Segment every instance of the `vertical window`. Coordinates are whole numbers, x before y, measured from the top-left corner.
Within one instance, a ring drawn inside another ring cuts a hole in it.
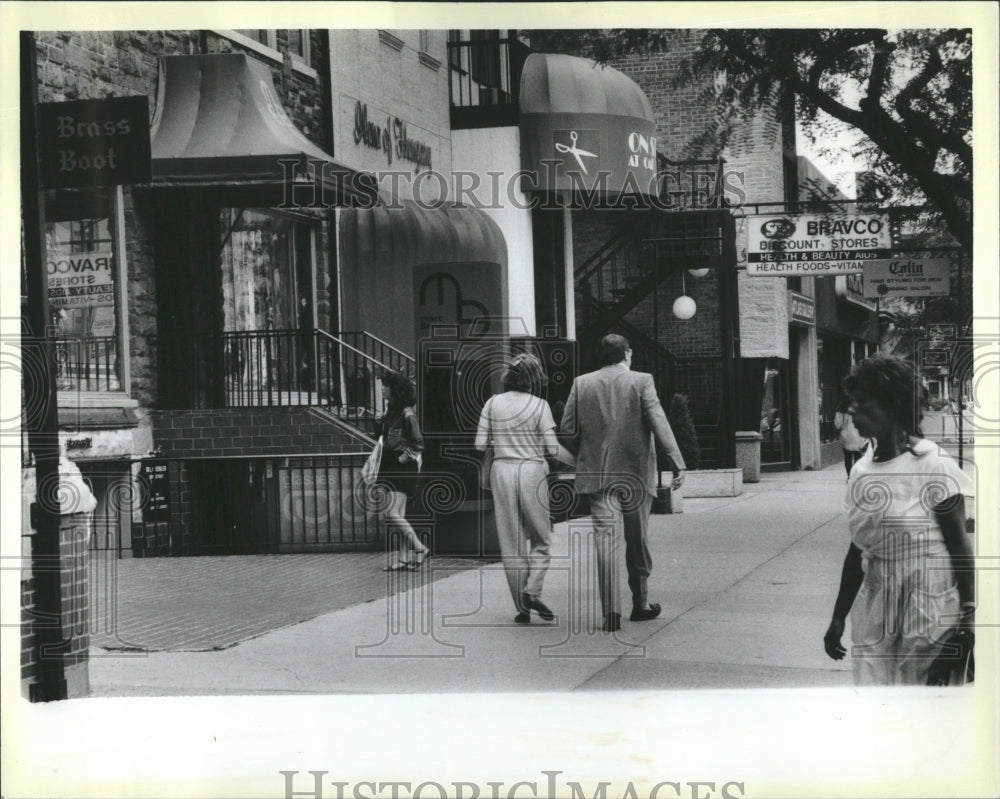
[[[49,197],[46,204],[46,226],[47,276],[50,323],[55,332],[57,365],[57,389],[61,391],[105,392],[122,390],[119,291],[120,270],[115,237],[115,202],[113,193],[93,192],[60,192]]]
[[[309,387],[313,356],[311,338],[313,327],[313,226],[298,219],[258,209],[223,209],[220,224],[220,235],[224,243],[221,255],[225,366],[230,396],[252,396],[263,389],[303,390]]]
[[[432,31],[428,30],[419,30],[419,49],[423,52],[431,52],[433,38],[432,37]]]
[[[311,65],[311,58],[309,30],[301,29],[287,31],[288,41],[288,49],[293,61],[309,66]]]
[[[471,71],[472,79],[486,87],[500,87],[500,53],[499,30],[474,30],[469,33],[472,44],[471,57]]]
[[[462,31],[453,29],[448,31],[448,61],[451,68],[461,70],[462,68],[462,56],[460,44],[462,40]]]

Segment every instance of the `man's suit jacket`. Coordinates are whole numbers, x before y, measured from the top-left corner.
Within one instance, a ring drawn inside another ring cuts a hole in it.
[[[560,428],[567,448],[576,455],[576,488],[581,493],[594,493],[622,480],[623,475],[639,480],[650,493],[655,493],[657,484],[654,435],[680,470],[686,468],[675,438],[658,399],[652,375],[632,371],[622,362],[575,378],[565,409]]]

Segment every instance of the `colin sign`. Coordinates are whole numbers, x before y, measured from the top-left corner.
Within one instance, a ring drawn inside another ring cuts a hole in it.
[[[839,275],[863,272],[867,263],[888,259],[892,251],[888,216],[881,214],[823,214],[815,215],[749,216],[747,226],[747,274],[753,276]]]

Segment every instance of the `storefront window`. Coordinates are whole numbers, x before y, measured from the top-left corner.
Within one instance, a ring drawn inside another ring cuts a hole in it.
[[[790,433],[792,420],[790,419],[787,362],[781,359],[771,358],[766,361],[763,376],[763,387],[760,430],[762,435],[761,462],[771,464],[791,461]]]
[[[105,392],[122,390],[120,333],[118,321],[119,272],[114,237],[114,203],[112,195],[64,192],[48,200],[46,207],[46,240],[48,297],[51,326],[55,333],[57,365],[57,389],[61,391]]]
[[[312,330],[314,326],[312,278],[313,229],[311,225],[295,218],[257,209],[230,209],[222,211],[220,234],[224,243],[221,254],[223,318],[228,376],[233,382],[233,389],[253,392],[265,389],[295,390],[308,388],[313,356]]]

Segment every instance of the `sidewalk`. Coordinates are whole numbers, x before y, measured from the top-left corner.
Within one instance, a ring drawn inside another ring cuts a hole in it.
[[[322,580],[323,563],[354,557],[358,573],[364,571],[377,599],[335,608],[300,623],[319,603],[308,585],[300,586],[313,604],[297,602],[296,555],[274,558],[286,591],[273,599],[295,609],[283,626],[224,649],[210,651],[114,652],[94,646],[89,669],[93,696],[133,696],[297,693],[394,693],[849,686],[851,682],[848,663],[830,661],[820,643],[837,589],[847,535],[842,506],[845,484],[840,465],[822,471],[767,474],[736,498],[686,500],[683,514],[651,517],[650,546],[654,562],[649,596],[664,606],[660,619],[631,624],[623,563],[620,578],[625,614],[621,632],[614,636],[601,633],[589,519],[557,525],[544,598],[558,615],[556,622],[517,625],[501,565],[430,559],[433,576],[377,572],[371,555],[304,556],[302,577]],[[164,601],[186,603],[193,615],[210,611],[211,605],[191,585],[171,584],[165,572],[180,561],[167,561],[157,588]],[[231,597],[225,608],[210,612],[228,614],[237,628],[258,610],[241,605],[239,594],[226,587]]]

